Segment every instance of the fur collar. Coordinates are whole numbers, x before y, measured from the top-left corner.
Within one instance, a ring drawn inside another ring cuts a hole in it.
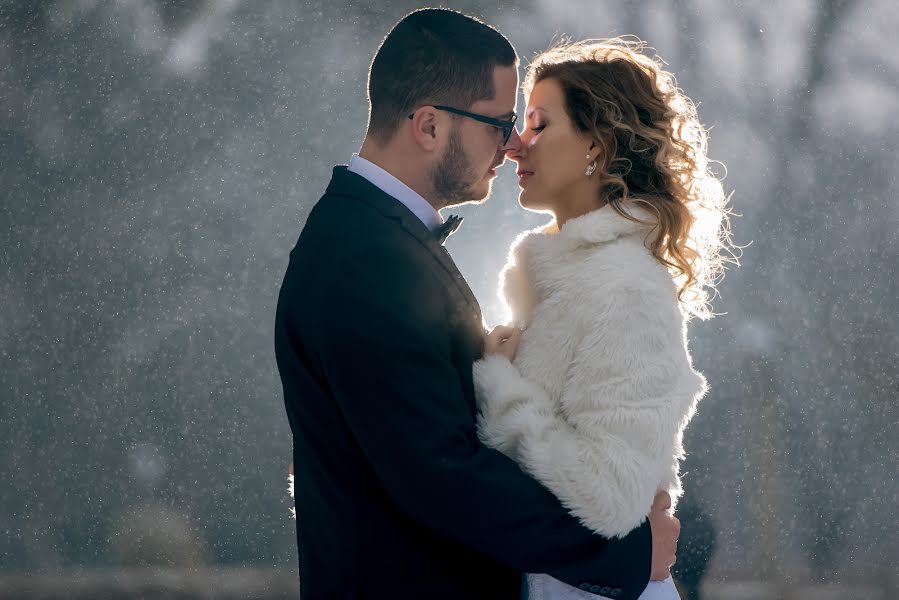
[[[506,264],[501,275],[501,293],[512,315],[512,322],[519,326],[526,326],[534,309],[549,292],[557,288],[568,275],[564,267],[577,260],[581,251],[589,251],[623,237],[639,235],[645,238],[651,234],[655,220],[653,215],[647,210],[632,203],[624,207],[627,213],[644,222],[632,221],[618,214],[612,207],[607,205],[569,221],[559,230],[554,220],[547,225],[521,233],[512,244]]]

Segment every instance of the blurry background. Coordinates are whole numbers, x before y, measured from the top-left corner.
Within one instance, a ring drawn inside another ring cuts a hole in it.
[[[371,57],[389,29],[415,2],[194,0],[0,0],[0,522],[0,575],[148,565],[266,568],[295,587],[296,549],[285,489],[291,443],[273,351],[273,322],[277,294],[289,253],[334,164],[346,163],[361,143],[366,122],[365,79]],[[750,245],[721,285],[715,320],[690,324],[693,359],[712,385],[688,431],[684,525],[678,568],[687,581],[710,559],[706,581],[722,597],[773,597],[815,582],[868,587],[863,597],[897,597],[899,466],[899,324],[897,164],[899,60],[890,45],[899,29],[895,0],[788,0],[770,3],[704,0],[445,1],[494,25],[509,37],[525,62],[554,39],[638,34],[665,59],[711,131],[710,155],[727,166],[726,188],[733,193],[735,242]],[[504,167],[486,206],[462,208],[465,224],[447,245],[478,296],[490,325],[502,318],[495,281],[514,235],[546,219],[519,209],[514,167]],[[762,582],[768,591],[737,590],[735,582]]]

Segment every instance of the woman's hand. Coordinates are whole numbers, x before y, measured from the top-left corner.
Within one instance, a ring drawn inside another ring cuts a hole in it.
[[[485,338],[485,355],[496,354],[500,354],[512,361],[514,360],[522,334],[522,330],[514,327],[500,325],[494,328]]]

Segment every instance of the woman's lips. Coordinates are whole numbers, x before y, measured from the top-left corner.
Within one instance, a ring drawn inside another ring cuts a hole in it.
[[[535,173],[531,172],[533,171],[521,170],[517,172],[519,179],[519,184],[522,185]]]

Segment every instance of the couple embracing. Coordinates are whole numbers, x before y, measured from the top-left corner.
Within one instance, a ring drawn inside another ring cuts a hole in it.
[[[524,84],[527,106],[516,128],[518,58],[507,38],[481,22],[450,10],[424,9],[405,16],[387,35],[372,62],[368,85],[370,116],[364,144],[347,166],[336,166],[327,189],[310,214],[295,247],[282,285],[276,319],[276,353],[292,432],[301,598],[553,600],[565,598],[677,599],[669,573],[680,529],[673,507],[681,492],[678,473],[683,431],[705,389],[705,380],[692,368],[684,331],[689,316],[709,316],[708,297],[719,272],[727,238],[725,196],[707,167],[705,136],[692,103],[677,90],[673,78],[635,44],[613,39],[564,45],[540,54],[528,67]],[[479,304],[442,243],[459,219],[443,220],[440,209],[487,199],[496,170],[508,158],[518,165],[521,207],[554,215],[551,224],[518,237],[503,273],[502,292],[514,318],[511,324],[485,332]]]

